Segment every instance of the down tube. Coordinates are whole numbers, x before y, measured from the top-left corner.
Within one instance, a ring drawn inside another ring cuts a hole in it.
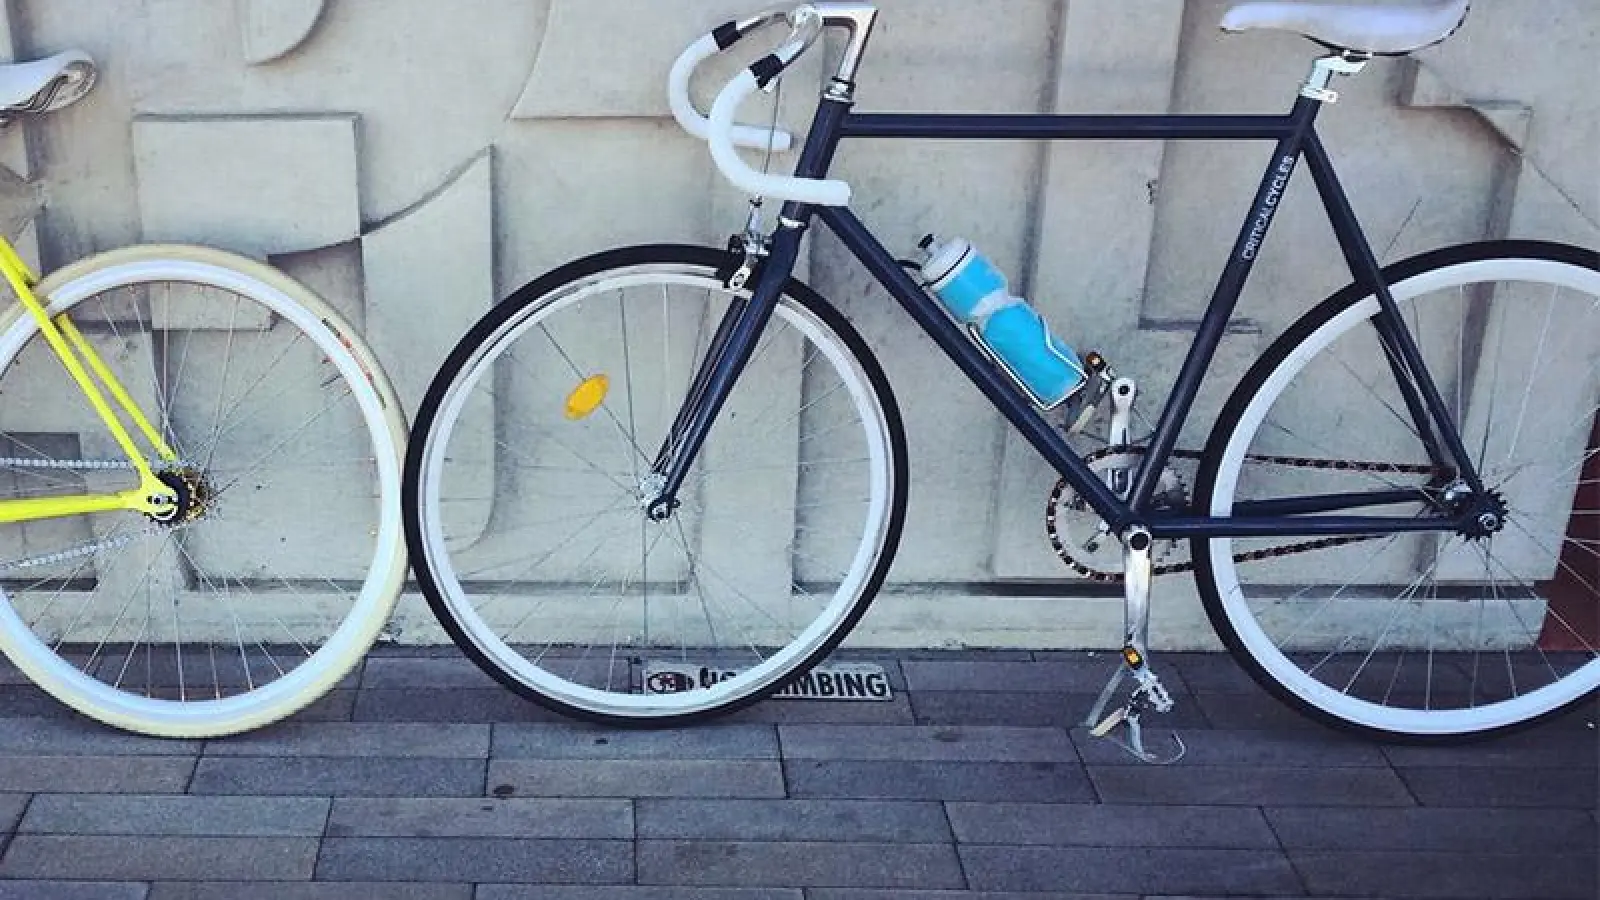
[[[992,367],[973,344],[891,256],[848,207],[818,207],[815,212],[871,274],[898,300],[908,313],[1056,471],[1066,478],[1113,529],[1119,532],[1132,521],[1128,508],[1083,462],[1019,390]]]

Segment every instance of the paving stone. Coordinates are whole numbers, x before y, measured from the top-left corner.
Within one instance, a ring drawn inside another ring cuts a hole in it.
[[[1228,730],[1303,730],[1327,732],[1331,729],[1311,719],[1258,688],[1251,692],[1209,694],[1202,691],[1194,696],[1207,721],[1212,727]]]
[[[1119,766],[1087,766],[1088,773],[1101,799],[1106,803],[1222,805],[1413,806],[1413,798],[1392,770],[1376,768],[1314,768],[1205,766],[1137,767]]]
[[[1505,898],[1512,900],[1531,898],[1590,900],[1597,896],[1596,855],[1592,847],[1586,851],[1561,855],[1539,854],[1442,853],[1411,851],[1389,852],[1290,852],[1291,859],[1311,893],[1352,896]]]
[[[913,693],[912,701],[916,725],[999,725],[1033,727],[1072,728],[1080,726],[1098,698],[1096,694],[998,693],[964,693],[939,691]],[[1209,724],[1199,706],[1188,695],[1176,695],[1172,712],[1159,715],[1151,714],[1148,725],[1157,720],[1163,725],[1183,729],[1208,728]]]
[[[311,838],[250,837],[78,836],[21,834],[16,837],[0,864],[0,877],[46,879],[171,880],[208,879],[243,880],[309,880],[315,863],[318,840]]]
[[[140,736],[114,730],[84,718],[59,718],[25,717],[0,720],[0,756],[191,756],[200,752],[200,741],[175,740]]]
[[[1396,770],[1422,806],[1451,807],[1534,807],[1593,809],[1600,791],[1595,769],[1485,768],[1404,767]]]
[[[147,895],[147,886],[141,883],[113,882],[84,882],[20,880],[16,881],[0,881],[0,900],[144,900]]]
[[[1526,768],[1595,769],[1600,766],[1600,734],[1542,727],[1538,729],[1488,741],[1455,746],[1414,746],[1392,745],[1381,749],[1395,767]]]
[[[415,757],[484,758],[489,754],[490,730],[489,726],[464,724],[374,723],[337,722],[333,723],[279,723],[257,731],[207,743],[205,751],[206,756],[370,757],[409,758]]]
[[[66,720],[84,721],[78,713],[31,684],[0,685],[0,718],[26,718],[33,717]]]
[[[1398,809],[1337,809],[1296,807],[1270,807],[1263,811],[1279,841],[1286,849],[1399,851],[1414,850],[1497,853],[1542,853],[1593,852],[1598,845],[1595,824],[1591,816],[1580,810],[1472,809],[1414,808]]]
[[[1327,732],[1307,731],[1209,729],[1186,732],[1180,729],[1175,734],[1184,741],[1186,752],[1177,767],[1210,765],[1326,768],[1333,767],[1386,767],[1388,763],[1379,745]],[[1085,762],[1091,765],[1145,765],[1117,745],[1091,736],[1086,728],[1072,730],[1071,736]],[[1171,745],[1172,728],[1145,728],[1145,746],[1157,752]]]
[[[336,798],[326,827],[329,837],[454,837],[585,838],[630,839],[635,835],[632,805],[624,800],[489,798],[431,799],[417,798]]]
[[[294,714],[291,721],[296,722],[346,722],[351,720],[358,694],[357,690],[332,690],[307,707]]]
[[[638,881],[647,884],[812,886],[817,885],[891,887],[964,887],[964,879],[953,847],[948,844],[899,844],[640,840],[638,844]]]
[[[525,700],[502,687],[488,689],[434,690],[430,689],[362,690],[357,693],[352,719],[358,722],[431,722],[480,723],[531,722],[570,723],[571,719]]]
[[[942,804],[931,802],[828,800],[708,800],[642,799],[637,802],[637,835],[642,838],[748,841],[777,841],[934,843],[953,840]]]
[[[326,798],[280,797],[235,797],[54,794],[36,795],[19,830],[28,833],[57,834],[117,835],[319,837],[328,818],[329,802]]]
[[[634,880],[634,849],[630,841],[474,838],[329,838],[324,840],[316,871],[318,881],[383,881],[624,883]]]
[[[1095,793],[1081,766],[1074,763],[1041,762],[1031,763],[1005,763],[914,761],[785,760],[784,767],[790,796],[815,798],[1000,801],[1011,801],[1022,797],[1045,802],[1094,802]]]
[[[1096,694],[1122,663],[1114,653],[1095,656],[1079,655],[1022,661],[994,661],[906,660],[902,664],[908,687],[914,694],[926,691],[988,693],[1062,693]],[[1175,668],[1165,667],[1158,673],[1171,693],[1188,693],[1188,688]]]
[[[0,758],[0,784],[10,791],[96,793],[180,793],[184,791],[197,764],[194,757],[17,756]]]
[[[1300,881],[1282,852],[1235,849],[1034,847],[961,845],[958,852],[970,886],[976,890],[1042,891],[1047,890],[1149,894],[1157,893],[1292,894],[1300,892]]]
[[[745,708],[720,719],[721,722],[747,724],[848,724],[871,725],[909,725],[915,722],[911,694],[897,693],[891,700],[884,702],[848,702],[809,700],[769,700]]]
[[[873,889],[841,888],[814,888],[807,891],[807,900],[1132,900],[1128,895],[1108,895],[1056,892],[1013,892],[925,890]]]
[[[1063,845],[1115,847],[1188,847],[1276,849],[1279,843],[1259,811],[1252,808],[1209,806],[1148,806],[1022,803],[975,803],[952,802],[945,805],[957,842],[976,844]]]
[[[969,726],[852,726],[794,725],[778,727],[784,758],[788,760],[811,759],[1029,762],[1076,762],[1078,757],[1065,731],[1061,729]]]
[[[395,658],[373,657],[367,660],[360,685],[363,690],[386,689],[411,690],[504,689],[469,659],[459,656],[443,658]]]
[[[23,794],[0,793],[0,834],[15,830],[30,799],[29,795]]]
[[[804,900],[798,887],[682,887],[661,887],[648,884],[607,884],[600,886],[585,884],[480,884],[476,900]]]
[[[365,758],[203,758],[196,769],[190,792],[197,794],[245,794],[297,796],[479,796],[483,793],[484,760],[458,759],[369,757]]]
[[[498,758],[549,759],[656,759],[679,760],[772,759],[778,758],[778,740],[774,727],[759,725],[712,725],[695,728],[626,731],[574,724],[564,725],[508,725],[496,725],[493,734],[492,756]]]
[[[402,884],[391,882],[166,882],[152,884],[148,900],[472,900],[473,887],[469,884]]]
[[[781,797],[785,795],[783,771],[776,760],[494,760],[490,760],[487,793],[497,796],[587,797]]]
[[[1227,653],[1169,653],[1160,655],[1157,659],[1157,664],[1167,664],[1178,671],[1190,690],[1197,694],[1251,694],[1262,693],[1262,689],[1246,671]]]

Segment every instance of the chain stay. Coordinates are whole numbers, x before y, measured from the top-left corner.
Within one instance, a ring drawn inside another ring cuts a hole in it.
[[[1378,462],[1358,460],[1334,460],[1254,454],[1246,454],[1245,461],[1290,467],[1348,471],[1383,471],[1401,474],[1434,475],[1439,471],[1430,465]],[[1056,528],[1057,507],[1069,486],[1065,479],[1059,479],[1051,492],[1047,503],[1045,519],[1047,535],[1055,552],[1065,565],[1084,578],[1098,582],[1122,582],[1122,573],[1091,569],[1070,556]],[[1336,547],[1374,539],[1384,535],[1349,535],[1323,538],[1233,554],[1233,562],[1243,563]],[[1136,445],[1110,445],[1084,457],[1086,464],[1116,454],[1143,454],[1146,448]],[[1191,561],[1152,566],[1152,575],[1157,576],[1191,571],[1195,564]],[[1199,461],[1204,457],[1199,451],[1173,449],[1171,457]]]

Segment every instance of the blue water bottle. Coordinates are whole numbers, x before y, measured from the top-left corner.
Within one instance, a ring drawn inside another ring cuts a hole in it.
[[[941,242],[931,233],[918,243],[927,256],[920,268],[925,283],[957,321],[965,324],[977,343],[1044,409],[1053,408],[1072,396],[1087,380],[1082,362],[1074,351],[1051,333],[1047,324],[1025,300],[1009,293],[1006,277],[965,239],[957,237]]]

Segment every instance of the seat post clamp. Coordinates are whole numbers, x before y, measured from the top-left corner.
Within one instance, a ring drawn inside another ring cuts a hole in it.
[[[1359,73],[1371,59],[1371,55],[1347,50],[1320,57],[1314,61],[1312,69],[1300,91],[1301,96],[1327,103],[1336,103],[1340,94],[1328,86],[1335,75],[1349,76]]]

